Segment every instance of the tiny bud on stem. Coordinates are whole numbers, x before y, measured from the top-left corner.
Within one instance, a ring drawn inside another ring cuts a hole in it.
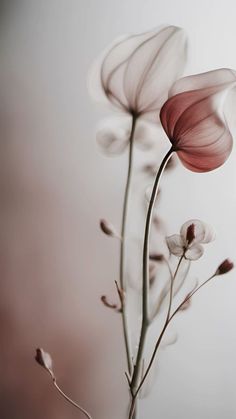
[[[226,259],[221,263],[216,271],[215,276],[220,275],[226,274],[227,273],[233,269],[234,267],[233,261],[232,263],[228,258]]]
[[[35,359],[38,364],[47,370],[54,379],[54,375],[52,367],[52,359],[49,353],[45,352],[42,348],[37,348],[36,351]]]
[[[165,258],[163,254],[153,253],[149,255],[149,259],[152,261],[157,262],[163,262]]]
[[[100,227],[103,233],[107,235],[107,236],[119,238],[120,240],[120,237],[118,233],[116,231],[113,225],[106,220],[105,219],[101,219],[100,222]]]

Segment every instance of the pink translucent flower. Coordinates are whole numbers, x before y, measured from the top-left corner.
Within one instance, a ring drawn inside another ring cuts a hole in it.
[[[232,149],[232,136],[228,127],[225,111],[226,102],[229,96],[236,84],[236,72],[229,69],[219,69],[217,70],[183,78],[177,81],[173,86],[170,92],[169,98],[162,108],[160,114],[161,123],[178,156],[185,167],[194,172],[206,172],[215,169],[223,164],[229,156]]]
[[[113,43],[112,47],[110,47],[95,65],[90,75],[89,83],[92,95],[101,96],[105,97],[114,105],[119,109],[128,113],[138,116],[143,115],[154,116],[168,97],[168,92],[175,81],[180,75],[186,60],[186,39],[183,30],[174,26],[166,26],[161,28],[140,34],[127,36]]]

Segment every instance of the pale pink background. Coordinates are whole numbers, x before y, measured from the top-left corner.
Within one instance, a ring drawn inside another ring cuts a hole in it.
[[[0,304],[1,326],[0,373],[0,419],[52,419],[75,418],[81,416],[58,397],[45,374],[33,360],[35,346],[42,346],[52,354],[60,384],[93,414],[94,419],[123,419],[127,400],[124,373],[124,356],[119,318],[102,307],[99,299],[101,294],[115,295],[113,283],[118,271],[118,243],[110,241],[99,232],[98,219],[106,216],[119,226],[126,161],[126,156],[108,160],[99,153],[95,143],[95,127],[107,111],[92,104],[88,96],[86,82],[88,68],[100,51],[117,36],[124,33],[144,31],[163,23],[175,24],[185,28],[189,36],[190,52],[186,73],[198,72],[220,67],[236,68],[235,29],[235,3],[229,0],[218,2],[207,0],[192,1],[126,0],[50,0],[28,1],[6,3],[6,10],[1,10],[0,89],[0,263],[1,281]],[[235,275],[233,271],[228,277],[220,278],[197,297],[190,311],[176,322],[179,338],[175,346],[169,348],[161,354],[158,378],[151,396],[142,403],[140,418],[197,418],[206,419],[235,418],[236,334]],[[199,218],[212,223],[218,232],[218,239],[209,249],[207,256],[199,262],[196,272],[203,278],[212,271],[221,260],[228,256],[236,261],[235,241],[236,237],[235,211],[236,207],[236,150],[223,168],[206,175],[193,174],[180,167],[169,181],[162,204],[162,213],[168,221],[168,234],[176,233],[184,221],[190,218]],[[153,330],[153,339],[157,332]]]

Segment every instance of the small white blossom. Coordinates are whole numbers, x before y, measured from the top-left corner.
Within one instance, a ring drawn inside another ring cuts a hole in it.
[[[215,232],[212,227],[205,223],[199,220],[189,220],[181,226],[180,234],[173,235],[166,238],[167,243],[170,253],[174,255],[179,257],[183,256],[187,259],[192,260],[196,260],[200,258],[203,254],[204,250],[202,244],[209,243],[215,239]]]

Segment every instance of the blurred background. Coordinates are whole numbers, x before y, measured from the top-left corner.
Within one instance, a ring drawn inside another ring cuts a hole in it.
[[[66,392],[88,409],[95,419],[124,419],[128,400],[124,369],[125,358],[119,316],[101,305],[100,296],[105,294],[115,301],[114,281],[118,274],[118,243],[102,235],[99,229],[99,219],[105,217],[119,227],[127,161],[127,154],[114,158],[107,158],[100,153],[95,141],[96,126],[107,113],[105,109],[92,103],[87,92],[87,73],[92,62],[114,38],[125,33],[145,31],[164,23],[184,27],[189,38],[189,58],[185,73],[190,74],[221,67],[236,68],[235,27],[236,7],[234,1],[145,0],[36,0],[2,1],[0,5],[0,261],[1,282],[0,303],[1,334],[0,356],[0,419],[70,419],[82,416],[57,395],[47,375],[34,361],[35,348],[39,346],[51,353],[59,382]],[[176,318],[175,327],[178,333],[178,341],[161,353],[156,382],[150,396],[141,403],[140,418],[197,418],[206,419],[235,418],[236,336],[235,271],[227,276],[220,277],[196,297],[189,311]],[[224,258],[229,257],[236,262],[236,221],[236,149],[223,167],[209,174],[194,174],[179,166],[172,177],[168,176],[159,211],[166,222],[168,235],[177,233],[182,223],[191,218],[198,218],[210,223],[217,229],[217,240],[209,246],[203,258],[194,265],[195,275],[202,279],[207,278]],[[151,332],[153,340],[157,333],[154,327]],[[134,181],[133,194],[139,183]],[[145,183],[138,190],[144,192]]]

